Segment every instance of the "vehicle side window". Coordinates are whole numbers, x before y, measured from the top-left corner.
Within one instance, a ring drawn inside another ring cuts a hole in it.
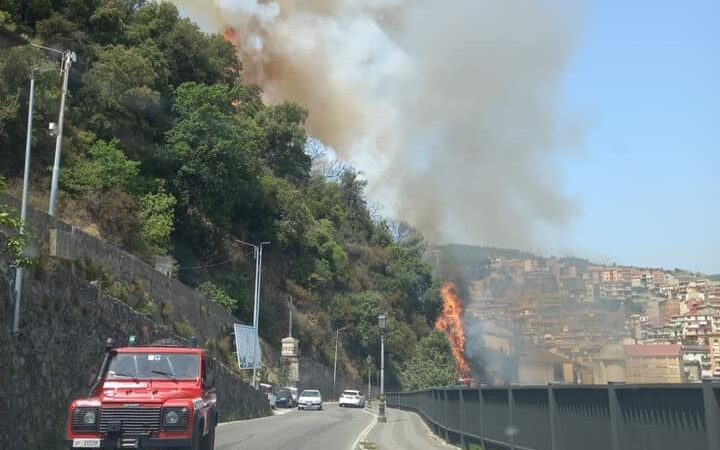
[[[203,357],[202,372],[202,380],[203,384],[206,384],[207,382],[209,371],[209,362],[206,356]]]

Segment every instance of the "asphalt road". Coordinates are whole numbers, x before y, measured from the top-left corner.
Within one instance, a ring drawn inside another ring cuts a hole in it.
[[[420,417],[416,414],[411,412],[388,408],[386,412],[387,422],[383,424],[379,424],[371,429],[367,435],[363,437],[363,441],[371,443],[379,450],[439,450],[458,449],[445,443],[439,438],[433,435]]]
[[[325,404],[322,411],[309,410],[305,411],[293,410],[285,414],[231,423],[222,424],[217,428],[215,450],[352,450],[358,438],[374,420],[373,416],[361,409],[340,408],[333,404]]]

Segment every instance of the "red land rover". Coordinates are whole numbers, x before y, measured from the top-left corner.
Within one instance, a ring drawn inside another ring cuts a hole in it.
[[[108,338],[105,358],[87,397],[74,400],[69,406],[67,426],[67,445],[69,449],[85,448],[198,450],[213,450],[218,414],[214,384],[214,362],[201,348],[184,346],[167,342],[144,346],[115,347],[113,340]]]

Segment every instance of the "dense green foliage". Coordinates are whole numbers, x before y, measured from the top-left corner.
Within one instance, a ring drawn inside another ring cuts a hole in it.
[[[4,234],[6,241],[4,250],[7,251],[14,263],[23,266],[29,266],[32,262],[23,256],[23,250],[26,239],[26,234],[17,232],[21,224],[21,222],[16,212],[7,205],[0,203],[0,233]],[[0,177],[0,198],[4,194],[5,186],[5,182],[4,178]]]
[[[197,288],[204,293],[214,302],[228,311],[233,312],[237,307],[237,301],[231,297],[223,290],[210,281],[207,281],[200,284]]]
[[[178,273],[183,282],[200,287],[208,296],[246,322],[251,322],[254,258],[236,239],[253,242],[270,241],[264,261],[262,335],[277,347],[286,330],[286,299],[293,296],[297,309],[297,329],[305,354],[329,363],[335,328],[348,327],[343,335],[342,370],[351,371],[369,354],[377,355],[379,337],[377,314],[388,313],[389,383],[400,382],[396,376],[419,339],[428,334],[439,304],[421,234],[404,225],[401,233],[371,212],[364,197],[365,180],[350,168],[324,172],[306,152],[305,109],[290,102],[265,106],[258,87],[242,83],[236,50],[219,35],[208,35],[178,13],[174,5],[140,0],[0,0],[0,24],[20,32],[36,43],[75,50],[79,58],[71,73],[63,153],[60,214],[62,218],[96,229],[101,236],[148,259],[169,253],[179,261]],[[57,64],[36,48],[22,47],[0,52],[0,96],[5,99],[0,107],[0,174],[17,179],[23,169],[20,151],[25,135],[28,75],[34,66]],[[59,77],[55,70],[37,75],[34,148],[52,148],[52,137],[45,132],[46,123],[57,119]],[[35,186],[48,186],[51,152],[35,152],[32,169]]]
[[[444,334],[434,331],[420,340],[415,349],[415,354],[408,362],[402,375],[403,387],[409,390],[423,389],[435,386],[445,386],[454,384],[457,379],[457,374],[449,343]]]

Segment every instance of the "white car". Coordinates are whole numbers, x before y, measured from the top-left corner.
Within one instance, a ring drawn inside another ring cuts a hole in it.
[[[365,406],[365,399],[361,392],[356,390],[345,390],[340,397],[338,402],[340,407],[347,406],[357,407],[361,408]]]
[[[316,390],[304,390],[300,395],[298,401],[298,409],[302,410],[307,409],[315,409],[322,410],[322,397],[320,391]]]

